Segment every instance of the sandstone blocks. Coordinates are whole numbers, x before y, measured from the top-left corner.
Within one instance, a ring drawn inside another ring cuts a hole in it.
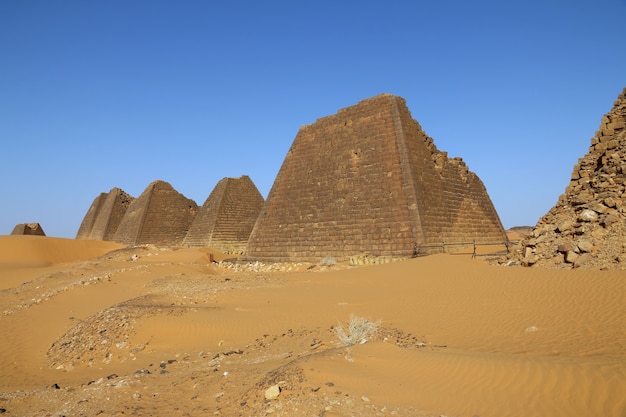
[[[443,242],[456,242],[503,243],[505,239],[502,225],[481,181],[459,158],[451,159],[443,152],[439,152],[432,141],[412,117],[402,98],[386,94],[366,100],[301,128],[287,154],[250,237],[246,251],[246,258],[280,261],[317,261],[328,255],[342,260],[355,255],[395,257],[409,257],[417,251],[428,253],[440,250],[434,246]]]
[[[137,245],[142,244],[152,244],[160,246],[176,246],[181,245],[198,210],[197,204],[176,191],[169,183],[162,181],[153,181],[139,197],[130,204],[112,239],[112,240],[120,243]]]
[[[210,246],[224,253],[239,254],[243,252],[255,223],[264,203],[264,199],[254,184],[248,176],[243,176],[239,178],[224,178],[219,181],[197,214],[183,242],[183,246]]]

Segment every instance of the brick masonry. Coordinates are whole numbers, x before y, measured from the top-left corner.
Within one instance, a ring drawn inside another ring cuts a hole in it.
[[[114,241],[129,245],[150,244],[162,246],[177,246],[181,245],[198,211],[197,204],[176,191],[169,183],[162,181],[154,181],[146,188],[142,194],[129,205],[112,239]]]
[[[244,259],[276,261],[318,261],[327,255],[342,260],[355,255],[398,257],[412,256],[416,248],[424,254],[442,250],[430,246],[446,242],[503,243],[506,238],[499,218],[482,182],[459,158],[450,159],[445,152],[440,152],[412,117],[403,98],[384,94],[366,100],[301,128],[287,154],[250,237]]]
[[[209,246],[228,254],[240,254],[244,250],[251,232],[264,203],[264,199],[254,184],[248,176],[243,176],[239,178],[224,178],[219,181],[199,211],[190,228],[183,242],[183,246]]]
[[[101,240],[112,240],[123,217],[134,198],[118,188],[113,188],[107,193],[102,193],[97,197],[94,200],[83,220],[76,235],[76,239]]]

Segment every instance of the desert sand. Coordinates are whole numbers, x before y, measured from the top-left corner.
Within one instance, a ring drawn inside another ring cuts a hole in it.
[[[497,266],[465,253],[427,256],[387,264],[355,267],[345,264],[326,266],[306,264],[238,265],[223,260],[228,257],[208,248],[166,249],[147,246],[128,248],[115,243],[32,236],[0,236],[0,329],[4,340],[0,344],[0,410],[9,416],[389,416],[626,416],[626,275],[623,271],[561,270]],[[378,331],[350,347],[340,342],[336,327],[352,318],[367,318]],[[266,391],[272,387],[278,398],[265,399]]]

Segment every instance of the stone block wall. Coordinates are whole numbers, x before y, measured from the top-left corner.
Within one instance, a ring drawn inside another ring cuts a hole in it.
[[[412,118],[403,99],[386,94],[365,100],[354,106],[342,109],[335,115],[318,119],[315,124],[302,127],[290,148],[250,237],[246,250],[246,258],[282,261],[315,261],[329,255],[342,260],[354,255],[405,257],[413,255],[415,248],[447,239],[475,239],[504,241],[504,231],[483,185],[474,174],[470,174],[459,160],[451,161],[438,151]]]
[[[127,209],[135,198],[116,187],[111,189],[108,193],[102,193],[95,199],[83,220],[75,239],[102,240],[112,240],[115,233]]]
[[[101,193],[94,199],[86,214],[83,219],[76,235],[76,239],[91,239],[91,233],[95,222],[101,210],[103,204],[107,196],[107,193]]]
[[[264,203],[264,199],[254,184],[248,176],[243,176],[239,178],[223,178],[216,186],[200,209],[183,243],[186,246],[209,246],[226,253],[238,254],[243,252],[253,227]]]
[[[171,185],[163,181],[155,181],[149,185],[139,197],[130,204],[112,240],[126,244],[153,244],[163,246],[176,246],[181,245],[198,210],[197,204],[176,191]]]

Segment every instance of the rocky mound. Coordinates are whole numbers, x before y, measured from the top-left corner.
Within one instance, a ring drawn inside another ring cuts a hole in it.
[[[613,109],[603,117],[600,128],[592,139],[589,151],[574,167],[570,183],[556,205],[540,219],[529,237],[522,242],[522,251],[515,256],[524,266],[538,266],[563,269],[581,267],[599,269],[626,269],[626,207],[624,203],[626,188],[626,87],[614,103]]]

